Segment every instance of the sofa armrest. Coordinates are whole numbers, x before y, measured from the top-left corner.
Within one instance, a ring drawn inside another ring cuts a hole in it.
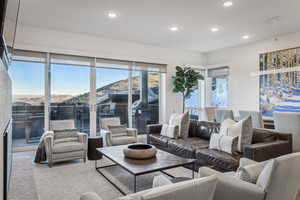
[[[263,200],[265,197],[265,193],[263,189],[255,184],[249,183],[241,180],[232,176],[224,175],[218,175],[218,181],[215,193],[214,200],[234,199],[247,200]]]
[[[81,195],[80,200],[102,200],[96,193],[88,192],[89,193],[85,193]]]
[[[156,133],[160,133],[163,125],[161,124],[154,124],[150,125],[147,125],[147,142],[149,145],[149,135],[152,134]]]
[[[201,178],[213,175],[221,175],[224,174],[220,172],[215,170],[208,167],[200,167],[198,171],[198,178]]]
[[[84,150],[87,151],[88,137],[89,136],[85,133],[78,132],[77,135],[78,133],[78,138],[79,142],[84,144]]]
[[[239,163],[239,167],[245,167],[245,166],[258,163],[259,162],[243,157],[241,159],[240,157]]]
[[[106,146],[112,146],[112,135],[110,131],[106,131],[105,134]]]
[[[46,154],[48,162],[50,162],[51,164],[52,160],[52,155],[54,143],[54,136],[52,135],[46,135],[44,138],[44,142]]]
[[[127,128],[127,135],[130,136],[137,137],[137,129],[133,128]]]
[[[277,157],[287,154],[292,153],[291,150],[289,142],[290,141],[278,140],[277,141],[265,143],[258,143],[244,146],[244,157],[248,158],[255,161],[259,162],[263,161]]]

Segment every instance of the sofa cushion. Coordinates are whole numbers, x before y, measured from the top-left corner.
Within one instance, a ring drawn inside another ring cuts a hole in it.
[[[167,148],[168,146],[168,142],[169,138],[165,136],[163,136],[158,133],[156,134],[150,134],[149,137],[149,143],[156,146],[161,147]]]
[[[133,136],[120,136],[118,137],[113,137],[112,141],[112,145],[121,145],[135,143],[137,142],[137,138]]]
[[[239,165],[239,160],[241,156],[240,154],[234,155],[228,154],[228,153],[212,149],[198,149],[196,152],[196,158],[201,164],[208,165],[212,165],[223,171],[236,171]]]
[[[209,144],[209,142],[210,141],[195,137],[188,137],[190,138],[180,139],[176,139],[178,140],[173,139],[169,140],[168,145],[168,149],[173,153],[180,156],[185,157],[191,158],[195,158],[195,150],[204,148],[208,148]]]
[[[66,142],[62,143],[54,144],[53,148],[53,152],[56,153],[62,153],[75,151],[79,151],[84,149],[83,147],[83,143],[75,142]]]
[[[257,143],[261,143],[270,142],[276,141],[277,137],[277,134],[273,132],[268,131],[270,130],[260,129],[253,129],[253,137],[252,142],[253,144]]]

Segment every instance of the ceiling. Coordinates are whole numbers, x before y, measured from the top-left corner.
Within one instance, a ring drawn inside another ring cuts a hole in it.
[[[228,47],[235,46],[288,33],[300,31],[300,17],[299,12],[300,4],[300,0],[233,0],[234,6],[227,8],[223,7],[223,0],[217,0],[111,0],[21,0],[20,21],[23,24],[43,28],[52,29],[76,33],[81,33],[119,40],[128,41],[164,47],[168,47],[194,51],[207,52]],[[116,12],[119,16],[114,19],[110,19],[107,15],[110,10]],[[175,32],[170,31],[170,27],[175,25],[179,27],[179,31]],[[218,27],[220,30],[214,33],[210,32],[212,27]],[[247,40],[241,39],[246,33],[251,37]]]

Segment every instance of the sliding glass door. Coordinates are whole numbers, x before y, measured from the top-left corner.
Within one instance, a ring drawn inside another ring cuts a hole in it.
[[[57,54],[16,50],[14,53],[14,61],[11,66],[9,71],[13,81],[13,93],[14,97],[13,112],[13,119],[15,146],[23,146],[34,143],[37,144],[42,134],[49,129],[49,124],[50,120],[74,120],[76,127],[79,131],[95,135],[100,133],[100,123],[102,118],[117,117],[120,119],[121,123],[129,127],[137,128],[140,135],[146,133],[146,125],[159,123],[160,95],[160,79],[166,69],[166,65],[126,61]]]
[[[90,81],[90,71],[89,67],[83,66],[68,65],[56,64],[51,64],[51,95],[50,116],[50,120],[74,120],[77,129],[82,132],[89,133],[90,131],[90,113],[89,109]]]
[[[146,126],[150,124],[155,124],[159,123],[159,97],[160,89],[159,85],[160,81],[160,73],[156,72],[138,71],[133,71],[132,74],[132,122],[133,127],[138,129],[138,134],[146,134]]]
[[[121,123],[129,127],[128,114],[128,94],[129,90],[128,85],[128,81],[129,71],[124,69],[102,68],[96,68],[96,105],[97,111],[96,117],[98,133],[100,128],[101,118],[107,118],[116,117],[120,119]]]
[[[12,118],[13,130],[12,134],[13,142],[13,147],[21,147],[31,145],[38,142],[40,137],[44,131],[44,93],[45,95],[44,88],[45,63],[33,62],[13,61],[9,69],[9,73],[12,79],[13,93]]]

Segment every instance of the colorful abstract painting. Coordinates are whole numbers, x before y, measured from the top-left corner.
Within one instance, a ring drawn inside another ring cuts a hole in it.
[[[300,70],[299,72],[300,64],[300,47],[291,49],[277,51],[260,54],[260,109],[264,116],[272,116],[274,111],[285,112],[300,112]]]

